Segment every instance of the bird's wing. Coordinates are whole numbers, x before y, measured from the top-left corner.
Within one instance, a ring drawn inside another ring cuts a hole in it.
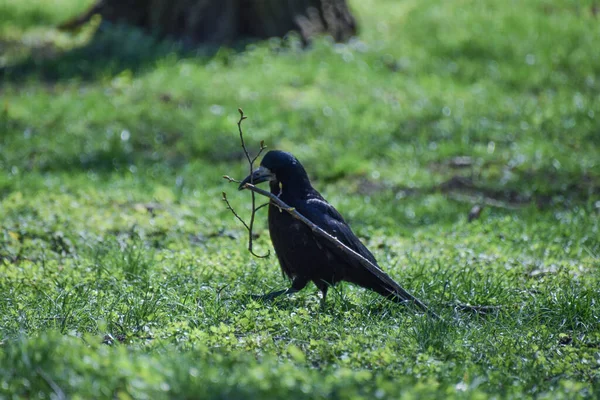
[[[370,262],[370,263],[363,262],[356,257],[350,257],[346,254],[336,245],[328,240],[318,237],[316,239],[320,244],[325,246],[338,256],[346,261],[346,264],[353,268],[365,270],[374,276],[390,290],[390,294],[394,294],[402,300],[413,302],[423,309],[428,311],[428,307],[403,288],[378,266],[375,258],[372,254],[360,241],[352,231],[339,212],[322,198],[319,196],[311,198],[296,208],[298,212],[329,234],[335,237],[346,246]]]
[[[377,261],[373,255],[354,234],[339,212],[325,200],[321,198],[311,198],[301,207],[297,208],[299,213],[303,215],[316,225],[331,235],[335,237],[341,242],[348,247],[377,266]],[[325,239],[321,242],[328,242]]]

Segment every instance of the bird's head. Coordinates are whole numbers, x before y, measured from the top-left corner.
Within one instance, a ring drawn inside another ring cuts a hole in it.
[[[280,182],[284,187],[290,185],[297,186],[310,185],[306,171],[300,162],[291,154],[286,152],[275,150],[270,150],[263,158],[258,168],[250,175],[245,178],[239,185],[239,190],[243,190],[245,184],[250,183],[257,184],[263,182],[268,181],[272,184],[278,185]]]

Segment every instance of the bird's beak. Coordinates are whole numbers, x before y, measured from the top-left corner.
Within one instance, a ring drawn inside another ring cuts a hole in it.
[[[260,166],[250,175],[245,178],[239,185],[238,190],[242,190],[245,188],[245,184],[250,183],[254,184],[254,185],[258,184],[262,182],[269,181],[275,179],[275,175],[267,168],[263,166]]]

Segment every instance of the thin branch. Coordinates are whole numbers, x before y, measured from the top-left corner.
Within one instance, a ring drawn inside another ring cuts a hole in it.
[[[458,202],[461,202],[475,204],[483,204],[492,207],[511,210],[518,210],[523,208],[527,206],[527,203],[512,203],[494,199],[490,197],[483,195],[472,195],[449,191],[447,194],[448,197]]]
[[[244,225],[247,230],[250,230],[249,226],[246,223],[237,213],[233,208],[229,202],[228,200],[225,192],[222,192],[222,200],[226,203],[227,207],[240,222]]]
[[[227,180],[231,183],[232,182],[236,183],[240,183],[240,181],[230,177],[230,176],[227,175],[223,175],[223,178]]]
[[[241,125],[243,121],[247,118],[244,114],[242,109],[238,107],[238,111],[240,114],[240,118],[237,123],[240,138],[241,146],[250,165],[250,173],[254,172],[252,168],[253,164],[253,163],[244,141],[243,135],[243,131]]]
[[[261,154],[267,147],[264,143],[264,140],[261,140],[260,145],[259,151],[256,156],[252,159],[251,164],[253,165],[254,163],[258,158]]]
[[[266,202],[268,203],[265,203],[257,207],[256,210],[257,211],[264,207],[269,205],[270,203],[271,202]]]
[[[253,250],[253,229],[256,211],[263,206],[256,208],[256,202],[255,195],[253,192],[251,198],[252,209],[249,223],[248,224],[238,215],[229,202],[226,196],[225,192],[223,192],[223,200],[227,203],[227,208],[233,213],[235,217],[243,223],[248,232],[248,251],[254,256],[258,258],[267,258],[271,254],[269,249],[265,255],[258,255]],[[247,118],[244,114],[242,109],[238,107],[238,111],[240,114],[240,118],[237,122],[241,145],[245,155],[249,164],[249,175],[252,184],[253,180],[252,174],[254,170],[254,163],[266,147],[263,140],[260,143],[260,148],[258,154],[252,159],[250,155],[244,141],[242,126],[242,122]],[[238,183],[240,182],[226,175],[222,177],[230,182],[234,182]]]
[[[401,287],[382,270],[376,265],[355,251],[344,244],[335,237],[328,233],[298,212],[295,208],[290,206],[284,202],[278,197],[267,191],[257,187],[250,183],[246,183],[243,188],[262,195],[269,198],[272,204],[279,208],[280,210],[288,212],[291,216],[299,220],[309,227],[316,235],[330,242],[346,255],[358,261],[362,266],[381,279],[390,285],[406,298],[423,310],[435,317],[441,319],[437,314],[429,309],[425,304]]]

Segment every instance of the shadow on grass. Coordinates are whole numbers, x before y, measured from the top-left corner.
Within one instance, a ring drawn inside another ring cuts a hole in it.
[[[459,175],[455,175],[440,184],[421,187],[408,187],[387,185],[364,178],[359,179],[355,186],[354,192],[364,195],[370,195],[374,193],[389,192],[395,193],[396,198],[417,197],[437,193],[441,193],[457,201],[513,210],[534,205],[540,209],[544,209],[557,203],[574,202],[585,202],[600,196],[600,177],[588,174],[577,176],[566,174],[559,174],[555,171],[543,170],[534,171],[523,171],[518,179],[510,184],[504,185],[492,182]]]
[[[17,82],[24,82],[31,78],[40,79],[51,83],[69,79],[92,80],[115,75],[127,69],[135,73],[143,71],[146,67],[171,56],[182,57],[196,57],[201,61],[206,61],[218,53],[219,47],[215,46],[205,46],[192,49],[183,42],[161,39],[147,33],[140,29],[129,26],[104,22],[92,36],[91,40],[83,46],[64,51],[55,48],[54,43],[48,43],[29,49],[31,53],[22,61],[0,68],[0,77],[6,81]],[[2,46],[26,46],[22,44],[2,43]]]

